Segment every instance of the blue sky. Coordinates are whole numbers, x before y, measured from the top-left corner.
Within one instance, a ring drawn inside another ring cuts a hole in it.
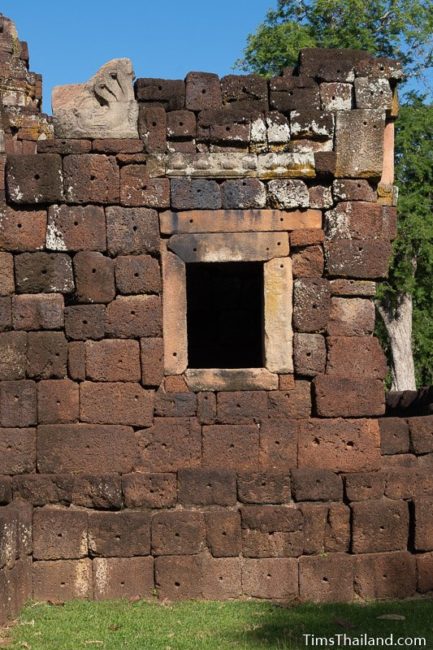
[[[220,75],[229,74],[236,59],[241,56],[248,34],[254,31],[263,20],[268,9],[276,7],[276,0],[152,0],[1,0],[0,11],[15,21],[21,39],[29,42],[31,70],[42,74],[44,82],[44,110],[50,111],[51,88],[56,85],[83,82],[93,75],[100,66],[112,58],[127,57],[132,59],[137,77],[183,78],[190,70],[216,72]]]

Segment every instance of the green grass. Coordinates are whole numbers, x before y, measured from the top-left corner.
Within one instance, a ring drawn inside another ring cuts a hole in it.
[[[345,633],[355,638],[365,633],[371,636],[425,637],[427,641],[426,648],[433,648],[433,600],[422,599],[402,602],[373,603],[366,605],[301,605],[284,607],[264,602],[186,602],[170,605],[152,604],[141,601],[132,603],[126,601],[92,602],[73,601],[61,606],[37,604],[27,606],[15,626],[10,629],[8,648],[34,650],[74,650],[100,648],[108,650],[126,649],[131,650],[256,650],[295,650],[318,646],[306,646],[303,637],[304,633],[326,636]],[[382,614],[398,614],[404,616],[406,620],[377,620]]]

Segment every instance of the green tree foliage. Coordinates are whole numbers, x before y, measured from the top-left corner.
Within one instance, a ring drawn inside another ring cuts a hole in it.
[[[413,347],[418,384],[433,384],[433,109],[428,81],[428,75],[433,65],[433,0],[378,0],[371,2],[364,0],[279,0],[276,10],[270,10],[256,32],[248,37],[243,59],[237,62],[237,68],[267,76],[279,74],[282,68],[295,65],[299,50],[305,47],[345,47],[366,50],[377,56],[389,56],[402,62],[407,77],[401,93],[404,100],[397,123],[396,142],[396,181],[400,192],[398,208],[399,218],[398,237],[394,244],[394,253],[388,281],[379,288],[379,300],[390,311],[398,309],[400,296],[409,292],[413,297]],[[387,348],[385,328],[381,326],[378,332]]]

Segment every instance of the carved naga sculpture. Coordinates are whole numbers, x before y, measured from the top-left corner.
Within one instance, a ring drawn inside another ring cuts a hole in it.
[[[133,81],[134,75],[131,61],[126,58],[110,60],[87,82],[82,84],[59,86],[53,89],[52,102],[56,136],[72,138],[138,138],[137,122],[138,118],[138,105],[134,97]]]

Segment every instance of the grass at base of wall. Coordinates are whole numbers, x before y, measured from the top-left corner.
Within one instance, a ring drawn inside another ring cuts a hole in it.
[[[110,650],[124,649],[131,650],[296,650],[321,647],[381,647],[377,644],[357,643],[354,639],[364,641],[376,637],[389,640],[382,647],[417,647],[433,648],[433,600],[420,599],[408,601],[344,605],[308,605],[281,606],[263,602],[187,602],[166,605],[123,601],[93,602],[73,601],[60,606],[33,603],[25,608],[16,624],[8,630],[8,644],[0,643],[1,647],[31,650],[73,650],[99,648]],[[334,645],[327,646],[316,637],[334,638]],[[398,646],[397,638],[412,639],[406,645]],[[417,644],[412,640],[418,637],[426,638],[425,645]],[[352,638],[352,644],[343,644],[343,635]],[[377,618],[384,615],[396,617],[392,620]],[[310,644],[306,643],[305,634],[314,635],[309,637]],[[395,641],[389,643],[392,634]]]

